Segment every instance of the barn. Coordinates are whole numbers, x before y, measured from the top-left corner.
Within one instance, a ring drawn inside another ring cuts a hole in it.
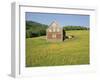
[[[53,21],[50,25],[46,31],[46,35],[47,41],[63,41],[63,28],[61,27],[60,26],[58,22],[57,21]]]

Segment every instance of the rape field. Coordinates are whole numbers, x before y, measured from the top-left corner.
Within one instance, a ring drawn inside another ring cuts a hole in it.
[[[26,41],[26,67],[32,67],[47,66],[53,66],[68,65],[76,65],[89,64],[89,59],[90,61],[89,54],[89,30],[74,30],[70,31],[66,31],[66,34],[71,35],[72,35],[75,37],[71,39],[66,39],[65,41],[61,42],[47,42],[45,38],[45,36],[38,37],[32,38],[27,38]]]

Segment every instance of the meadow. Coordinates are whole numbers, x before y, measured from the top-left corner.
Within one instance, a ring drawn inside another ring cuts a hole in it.
[[[74,30],[70,31],[66,31],[66,34],[71,35],[72,35],[75,37],[71,39],[66,39],[65,41],[61,42],[50,42],[46,41],[45,36],[36,37],[32,38],[26,38],[26,67],[48,66],[53,66],[68,65],[76,65],[89,64],[90,60],[89,53],[89,30]]]

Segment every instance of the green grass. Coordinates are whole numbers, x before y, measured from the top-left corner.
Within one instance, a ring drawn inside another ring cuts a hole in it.
[[[77,30],[73,31],[67,31],[67,34],[70,35],[74,35],[74,38],[72,39],[68,39],[63,42],[47,42],[45,38],[45,37],[28,38],[26,40],[26,66],[28,67],[43,66],[51,66],[66,65],[72,65],[85,64],[89,64],[89,31],[87,30]]]

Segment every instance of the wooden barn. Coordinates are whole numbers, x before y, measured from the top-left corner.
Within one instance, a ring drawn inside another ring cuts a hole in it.
[[[58,21],[53,21],[50,25],[46,32],[46,35],[47,41],[63,41],[63,28],[61,27],[60,26],[57,22]]]

